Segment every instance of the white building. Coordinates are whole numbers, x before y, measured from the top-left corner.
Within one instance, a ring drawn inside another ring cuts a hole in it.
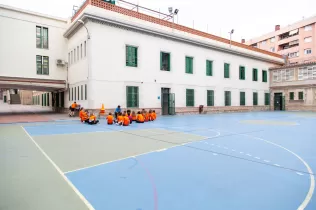
[[[10,59],[3,48],[1,52],[0,76],[19,77],[56,80],[66,80],[69,87],[60,97],[64,96],[64,106],[67,107],[74,101],[90,109],[100,109],[102,102],[107,109],[113,109],[118,105],[125,107],[139,109],[143,108],[160,110],[163,104],[175,106],[177,112],[184,112],[197,111],[198,105],[203,105],[210,110],[238,110],[267,109],[269,102],[268,68],[281,65],[285,62],[280,55],[254,48],[235,42],[222,38],[133,11],[97,0],[87,0],[67,25],[65,20],[50,18],[46,16],[38,22],[32,18],[40,14],[22,12],[16,9],[6,9],[11,16],[18,16],[22,19],[28,18],[35,22],[21,21],[20,27],[13,27],[12,22],[18,20],[8,19],[6,23],[0,22],[0,27],[4,28],[9,25],[15,29],[17,34],[25,33],[11,50],[13,42],[5,41],[6,46],[10,49]],[[36,26],[48,28],[49,36],[49,50],[36,48]],[[36,55],[49,56],[49,75],[36,75]],[[66,66],[62,67],[56,66],[56,59],[66,60],[68,64],[68,75]],[[174,105],[164,97],[168,93],[173,93],[175,97]],[[19,52],[22,59],[21,63],[15,62],[13,68],[11,63],[16,55]],[[5,39],[12,39],[9,31],[1,35],[1,46]],[[6,69],[11,65],[11,73]],[[21,72],[16,69],[26,69]],[[24,47],[19,50],[19,45]]]

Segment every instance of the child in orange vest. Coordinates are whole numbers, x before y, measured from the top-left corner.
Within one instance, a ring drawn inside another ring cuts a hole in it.
[[[108,113],[110,114],[105,118],[107,119],[107,123],[108,125],[112,125],[114,120],[114,116],[113,118],[112,113]]]

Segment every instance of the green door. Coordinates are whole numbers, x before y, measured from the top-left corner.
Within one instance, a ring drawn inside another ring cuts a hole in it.
[[[170,93],[169,96],[169,115],[175,115],[175,95],[174,93]]]
[[[7,101],[7,96],[5,95],[3,99],[5,104]]]

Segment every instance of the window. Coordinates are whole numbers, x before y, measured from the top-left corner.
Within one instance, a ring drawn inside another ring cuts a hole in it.
[[[265,104],[266,106],[270,105],[270,94],[269,93],[265,93]]]
[[[310,67],[305,67],[299,68],[298,73],[298,80],[303,80],[316,79],[316,66],[308,66]]]
[[[87,84],[85,84],[85,100],[87,100]]]
[[[138,48],[136,47],[130,46],[126,46],[126,66],[133,67],[137,67],[137,59],[138,61],[137,54]]]
[[[139,92],[138,87],[128,86],[126,88],[126,93],[127,107],[129,108],[138,107],[139,105]]]
[[[298,94],[299,96],[299,100],[303,100],[304,98],[304,93],[303,92],[299,92]]]
[[[193,107],[194,105],[194,89],[186,89],[186,106],[189,107]]]
[[[246,104],[246,99],[245,92],[240,92],[240,106],[245,106]]]
[[[245,80],[245,67],[244,66],[240,66],[239,69],[239,79],[241,80]]]
[[[80,56],[82,60],[83,56],[83,50],[82,52],[83,48],[82,50],[82,43],[80,46]]]
[[[80,95],[79,87],[78,85],[77,90],[78,95],[77,100],[80,100],[79,94]]]
[[[312,37],[306,37],[305,39],[304,37],[304,42],[311,42],[312,41]]]
[[[81,100],[83,100],[83,85],[81,85]]]
[[[312,49],[308,48],[310,49],[304,49],[304,53],[305,55],[310,54],[312,53]]]
[[[214,106],[214,90],[207,90],[207,106]]]
[[[69,66],[71,64],[70,57],[70,53],[68,53],[68,60]]]
[[[275,52],[275,48],[273,47],[271,47],[270,50],[270,52]]]
[[[170,53],[160,52],[160,70],[165,71],[170,71]]]
[[[303,28],[305,29],[303,30],[308,31],[312,30],[312,25],[308,25]]]
[[[266,70],[262,70],[262,82],[267,82],[267,71]]]
[[[85,58],[87,54],[86,47],[86,41],[84,41],[84,56]]]
[[[74,100],[76,101],[77,100],[76,97],[77,96],[76,92],[77,88],[75,86],[74,89]]]
[[[255,92],[253,94],[253,104],[254,106],[258,105],[258,94],[259,93]]]
[[[288,54],[289,58],[298,57],[299,56],[299,52],[293,52]]]
[[[37,48],[48,49],[48,28],[37,26],[36,27],[36,46]]]
[[[49,75],[49,57],[47,56],[43,56],[37,55],[36,58],[37,74],[40,75]]]
[[[74,49],[74,62],[76,62],[76,49]]]
[[[185,59],[185,64],[186,70],[185,68],[185,73],[189,74],[193,74],[193,57],[190,57],[186,56]]]
[[[231,91],[225,91],[224,93],[225,97],[224,95],[225,99],[225,106],[231,106]]]
[[[73,51],[71,51],[71,64],[73,64]]]
[[[294,69],[287,69],[285,70],[277,70],[273,72],[273,82],[290,81],[294,80]]]
[[[77,61],[79,61],[79,46],[77,46]]]
[[[294,100],[294,92],[290,92],[290,100]]]
[[[266,40],[264,40],[264,42],[263,40],[261,44],[264,45],[266,44]]]
[[[230,76],[230,64],[226,63],[224,63],[224,78],[229,78]]]
[[[69,101],[71,101],[71,97],[70,92],[71,94],[70,89],[71,88],[68,89]]]
[[[253,81],[258,81],[258,70],[257,69],[253,69],[253,72],[252,77]]]
[[[271,43],[274,43],[275,41],[275,37],[272,37],[270,40]]]
[[[213,66],[213,61],[207,60],[206,61],[206,76],[213,76],[213,70],[212,72]]]
[[[73,100],[74,96],[73,98],[74,95],[73,92],[73,88],[71,88],[71,93],[72,91],[71,98],[72,102]]]

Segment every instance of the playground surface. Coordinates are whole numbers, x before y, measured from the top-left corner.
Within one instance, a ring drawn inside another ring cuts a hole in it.
[[[0,124],[0,171],[4,171],[0,180],[0,209],[13,210],[25,209],[40,210],[88,209],[105,210],[203,210],[209,209],[224,210],[292,210],[299,209],[316,210],[315,183],[316,159],[316,113],[298,112],[252,112],[250,113],[231,113],[207,115],[191,115],[160,117],[155,121],[142,124],[133,124],[128,127],[107,125],[103,119],[98,125],[84,125],[77,120],[6,124]]]

